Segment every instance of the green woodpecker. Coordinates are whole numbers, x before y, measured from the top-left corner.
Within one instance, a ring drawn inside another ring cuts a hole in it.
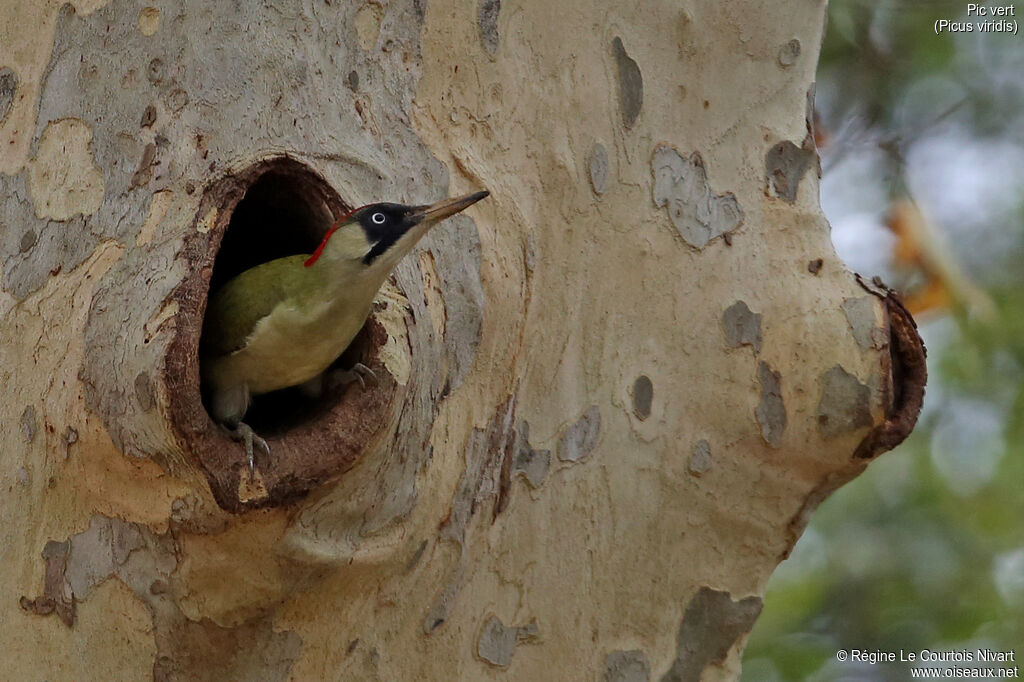
[[[200,350],[202,379],[212,417],[229,431],[234,440],[243,441],[251,472],[255,473],[254,443],[269,455],[268,443],[242,421],[253,396],[314,381],[340,356],[363,326],[376,295],[391,271],[433,225],[486,197],[490,193],[483,191],[427,205],[409,206],[392,203],[369,204],[344,215],[333,224],[316,250],[311,254],[283,257],[251,268],[234,277],[213,294],[209,302]],[[370,371],[359,364],[346,374],[363,382],[361,375]]]

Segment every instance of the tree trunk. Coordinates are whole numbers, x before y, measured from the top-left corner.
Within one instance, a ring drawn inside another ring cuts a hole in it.
[[[73,3],[5,3],[0,9],[0,147],[2,456],[4,539],[0,564],[0,647],[9,679],[363,679],[683,680],[734,678],[769,575],[792,547],[817,503],[911,430],[923,391],[923,350],[909,317],[887,291],[857,282],[835,257],[818,203],[817,159],[810,129],[813,83],[825,4],[758,2],[453,1],[143,4],[86,0]],[[492,197],[431,232],[382,291],[367,327],[340,362],[364,361],[380,380],[310,401],[294,393],[260,399],[251,412],[273,451],[250,480],[241,448],[213,425],[203,407],[197,352],[208,293],[228,276],[269,258],[310,251],[341,211],[374,200],[420,202],[486,188]]]

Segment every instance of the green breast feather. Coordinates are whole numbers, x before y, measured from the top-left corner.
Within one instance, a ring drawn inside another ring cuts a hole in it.
[[[260,320],[270,314],[277,305],[299,293],[306,286],[303,263],[309,255],[294,255],[265,263],[245,271],[233,278],[216,292],[209,301],[204,330],[201,342],[201,353],[209,357],[223,356],[244,348],[250,335]]]

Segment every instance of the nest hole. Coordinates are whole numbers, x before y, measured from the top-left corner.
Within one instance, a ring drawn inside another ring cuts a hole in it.
[[[290,163],[283,164],[279,162],[269,167],[244,189],[244,193],[232,211],[215,259],[210,284],[210,294],[214,293],[233,277],[254,266],[282,257],[313,252],[334,220],[334,210],[345,212],[350,209],[340,198],[327,195],[328,188],[320,186],[319,178],[310,177]]]
[[[231,212],[210,276],[210,296],[214,294],[235,276],[252,267],[278,258],[311,253],[324,238],[336,216],[350,211],[350,207],[320,178],[289,158],[270,161],[245,190],[245,194]],[[344,391],[340,389],[317,393],[298,386],[254,396],[244,421],[263,437],[281,436],[305,422],[323,418]],[[345,369],[367,360],[371,351],[367,329],[363,329],[328,370]],[[204,407],[208,407],[209,395],[203,390]],[[208,320],[204,319],[203,330],[205,334]]]
[[[252,493],[245,450],[211,420],[205,388],[201,384],[202,334],[206,332],[206,300],[233,277],[264,262],[291,255],[312,253],[337,217],[351,208],[317,171],[288,156],[261,160],[242,170],[214,180],[206,188],[194,221],[182,248],[192,270],[173,295],[179,306],[175,333],[166,356],[169,420],[181,449],[205,472],[216,500],[225,509],[238,512],[260,506],[285,504],[350,469],[369,448],[373,448],[392,420],[399,387],[378,358],[389,336],[372,313],[360,333],[329,369],[349,369],[359,361],[376,373],[377,383],[338,385],[318,395],[295,387],[255,397],[244,421],[269,442],[272,455],[259,463],[260,488]]]
[[[232,211],[214,260],[209,289],[210,296],[237,275],[255,266],[286,256],[313,253],[338,215],[348,212],[351,208],[323,179],[298,162],[287,157],[264,162],[250,176],[251,180]],[[307,387],[292,387],[253,397],[244,421],[263,437],[280,437],[305,423],[322,418],[352,385],[316,392]],[[364,326],[351,344],[327,371],[348,369],[360,362],[369,365],[374,348],[368,326]],[[202,394],[204,406],[208,408],[208,396],[204,386]],[[203,330],[205,334],[208,320],[204,319]]]

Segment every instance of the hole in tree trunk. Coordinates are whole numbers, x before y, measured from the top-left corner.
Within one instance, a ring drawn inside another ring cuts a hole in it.
[[[257,456],[260,480],[250,482],[244,449],[211,420],[200,381],[200,336],[208,297],[241,272],[274,259],[313,252],[337,217],[350,209],[319,173],[292,158],[280,157],[259,162],[238,173],[213,182],[206,190],[184,251],[193,271],[175,293],[179,304],[177,333],[166,358],[171,419],[180,445],[202,465],[220,506],[233,511],[289,501],[351,467],[387,423],[396,385],[377,357],[388,336],[372,316],[344,353],[329,368],[348,369],[358,361],[370,367],[378,377],[377,384],[368,383],[364,391],[357,382],[317,395],[294,386],[255,397],[243,420],[271,446],[270,458]]]
[[[233,210],[214,262],[209,291],[211,297],[235,276],[258,265],[288,256],[313,253],[336,218],[328,203],[340,204],[338,216],[352,209],[337,197],[325,196],[325,189],[298,166],[278,161],[248,186],[241,200]],[[338,389],[318,395],[298,387],[290,387],[253,397],[243,421],[263,437],[283,435],[300,424],[322,417],[343,391]],[[363,331],[329,370],[346,369],[367,359],[370,350],[367,334]],[[209,409],[209,395],[204,386],[204,404]],[[205,319],[203,333],[207,333],[209,319]]]
[[[326,187],[321,187],[302,171],[289,163],[277,168],[272,167],[261,175],[248,187],[232,213],[215,259],[210,285],[211,294],[236,275],[259,264],[290,255],[312,253],[333,222],[332,203],[343,213],[351,209],[338,197],[325,195]]]

